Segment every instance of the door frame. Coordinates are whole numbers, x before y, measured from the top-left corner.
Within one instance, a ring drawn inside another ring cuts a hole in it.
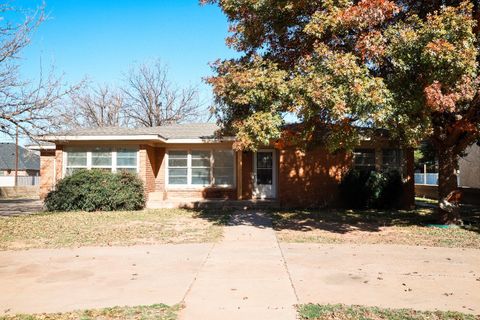
[[[277,176],[278,167],[277,162],[277,154],[275,149],[260,149],[253,153],[253,198],[256,199],[261,199],[261,196],[257,194],[256,190],[257,188],[257,153],[260,152],[272,152],[272,197],[264,198],[267,199],[276,199],[278,191]]]

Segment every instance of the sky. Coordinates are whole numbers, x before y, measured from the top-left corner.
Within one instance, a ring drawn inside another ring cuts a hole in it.
[[[230,58],[238,55],[224,44],[228,29],[227,19],[216,5],[201,6],[196,0],[45,0],[46,10],[48,18],[32,36],[32,42],[22,53],[20,62],[23,78],[32,79],[38,77],[41,65],[46,71],[53,65],[58,74],[63,74],[64,80],[70,83],[75,83],[86,77],[95,83],[115,85],[119,83],[132,64],[159,59],[168,66],[171,80],[180,86],[198,85],[203,101],[211,102],[211,88],[202,82],[202,78],[211,74],[209,63],[219,59]],[[33,10],[42,4],[40,0],[12,0],[11,4],[17,7]]]

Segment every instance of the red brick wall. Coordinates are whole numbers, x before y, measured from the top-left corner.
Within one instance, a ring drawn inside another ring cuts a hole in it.
[[[288,148],[279,152],[278,187],[278,196],[281,206],[290,207],[318,207],[330,204],[336,200],[338,192],[338,184],[343,176],[351,165],[351,156],[344,153],[332,154],[321,148],[306,151],[302,151],[294,148]]]
[[[157,164],[155,148],[151,146],[147,145],[140,145],[139,151],[140,153],[139,158],[140,156],[140,177],[144,183],[144,188],[146,196],[148,196],[148,193],[155,191],[155,182],[156,162]]]
[[[62,178],[63,172],[63,147],[58,145],[56,150],[41,150],[40,159],[40,179],[39,194],[41,199],[44,199],[48,193],[53,189],[56,182]],[[54,173],[54,168],[56,168],[56,173]],[[56,178],[56,181],[53,179]]]
[[[42,199],[48,194],[48,192],[52,190],[53,184],[53,179],[54,175],[53,173],[55,154],[55,150],[42,150],[40,160],[40,179],[39,194]]]
[[[246,200],[247,199],[252,199],[253,195],[254,182],[253,179],[253,152],[242,152],[242,162],[243,166],[242,171],[242,177],[237,177],[237,181],[242,178],[242,199]]]
[[[237,198],[236,188],[222,188],[208,187],[210,188],[198,189],[169,189],[166,193],[166,199],[184,199],[186,200],[191,199],[223,199],[236,200]]]
[[[166,181],[165,180],[165,169],[166,171],[165,155],[166,151],[165,148],[156,148],[156,154],[157,170],[155,182],[155,190],[158,192],[165,192]]]

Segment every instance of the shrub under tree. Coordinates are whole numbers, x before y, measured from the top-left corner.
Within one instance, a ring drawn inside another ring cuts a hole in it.
[[[106,211],[129,210],[139,210],[144,208],[145,202],[143,183],[137,176],[126,172],[116,173],[107,172],[100,170],[80,170],[66,177],[59,182],[56,189],[48,194],[45,200],[45,205],[48,211]]]
[[[384,172],[366,171],[362,171],[353,169],[346,175],[339,186],[340,192],[340,199],[346,208],[357,209],[373,208],[378,209],[388,209],[397,207],[403,194],[403,185],[401,177],[398,171],[393,170]]]

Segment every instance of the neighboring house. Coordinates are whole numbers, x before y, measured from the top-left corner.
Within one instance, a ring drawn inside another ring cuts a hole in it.
[[[355,150],[355,157],[351,153],[339,152],[333,154],[319,147],[304,151],[293,146],[285,148],[280,142],[264,147],[255,152],[233,150],[234,137],[217,137],[218,128],[215,124],[206,123],[202,124],[182,124],[142,129],[112,128],[81,129],[56,135],[40,137],[45,141],[55,142],[55,148],[41,150],[41,196],[45,196],[61,178],[77,170],[95,168],[116,172],[121,171],[136,172],[143,181],[149,207],[173,206],[205,199],[242,200],[269,199],[284,207],[316,207],[334,203],[337,197],[338,184],[345,173],[353,166],[367,169],[391,167],[401,169],[406,182],[404,206],[412,206],[414,202],[413,163],[413,150],[401,151],[396,145],[381,137],[373,141],[364,141],[359,149]]]
[[[459,178],[460,186],[464,187],[473,188],[480,188],[480,148],[478,145],[474,144],[466,150],[467,156],[460,159],[459,164]]]
[[[30,185],[35,184],[36,178],[30,178],[39,176],[40,172],[40,156],[36,153],[21,146],[18,146],[18,176],[21,181],[21,185]],[[15,143],[0,143],[0,186],[14,186],[15,184],[16,154],[16,147]]]

